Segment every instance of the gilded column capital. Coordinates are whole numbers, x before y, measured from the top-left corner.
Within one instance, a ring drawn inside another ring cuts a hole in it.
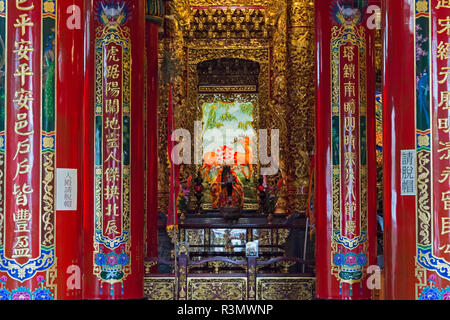
[[[146,20],[155,22],[160,24],[163,22],[164,12],[164,1],[162,0],[146,0],[145,3],[146,16]]]

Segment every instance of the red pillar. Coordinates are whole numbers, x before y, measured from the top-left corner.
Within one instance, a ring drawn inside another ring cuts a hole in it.
[[[384,36],[385,72],[384,78],[385,150],[384,182],[385,186],[385,283],[387,299],[450,299],[450,203],[447,196],[450,192],[448,169],[450,165],[450,156],[448,147],[450,140],[449,112],[450,104],[448,98],[450,83],[448,76],[450,53],[448,42],[450,34],[450,6],[447,1],[429,0],[401,1],[386,1],[383,13],[384,23]]]
[[[146,0],[146,42],[147,64],[147,90],[146,131],[146,166],[147,172],[146,176],[147,188],[147,211],[147,239],[146,244],[147,248],[146,255],[149,257],[158,257],[158,196],[157,192],[158,186],[158,115],[159,93],[158,62],[158,50],[159,42],[158,35],[164,12],[163,0]]]
[[[83,145],[82,141],[83,107],[84,51],[84,31],[83,27],[84,15],[84,0],[59,0],[57,8],[57,53],[56,57],[59,62],[58,66],[57,81],[57,129],[58,137],[56,147],[57,172],[58,182],[57,190],[59,203],[56,209],[56,230],[58,267],[61,271],[58,275],[58,299],[81,299],[82,223],[82,159]]]
[[[144,216],[144,94],[145,46],[145,9],[143,0],[135,1],[122,0],[105,2],[100,0],[94,0],[89,3],[87,11],[89,19],[86,30],[90,36],[88,45],[86,49],[88,65],[86,74],[85,97],[85,151],[84,174],[85,181],[84,260],[83,299],[143,299]]]
[[[316,163],[317,175],[315,197],[317,222],[316,247],[316,283],[317,297],[324,299],[370,299],[371,293],[367,286],[367,268],[376,263],[376,180],[375,145],[375,102],[374,43],[373,30],[368,29],[366,9],[349,1],[315,1],[316,19],[317,62],[316,149]]]
[[[29,1],[1,1],[0,11],[1,67],[0,78],[0,276],[0,299],[15,300],[32,300],[78,298],[80,291],[76,286],[67,287],[67,267],[72,264],[79,265],[80,250],[78,238],[80,233],[79,214],[74,210],[65,213],[69,206],[63,198],[70,195],[58,181],[63,177],[59,168],[79,168],[80,149],[73,145],[71,150],[65,147],[66,142],[77,138],[77,132],[67,131],[67,94],[61,81],[76,81],[76,76],[62,74],[63,68],[76,69],[74,65],[82,61],[82,48],[77,48],[61,39],[63,15],[67,5],[74,1]],[[80,125],[81,108],[74,100],[77,109],[70,111],[74,131]],[[82,31],[76,31],[67,38],[79,37]],[[70,51],[73,59],[61,60]],[[76,206],[79,198],[75,196],[70,207]]]

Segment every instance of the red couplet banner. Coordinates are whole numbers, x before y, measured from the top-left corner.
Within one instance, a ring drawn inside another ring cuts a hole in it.
[[[317,226],[316,241],[316,281],[317,297],[324,299],[370,299],[371,292],[367,285],[369,266],[376,264],[376,170],[375,147],[375,76],[369,77],[374,74],[374,26],[369,26],[367,10],[369,6],[360,4],[366,2],[329,0],[315,2],[316,17],[317,65],[316,146],[316,169],[317,173],[315,196]]]
[[[87,27],[88,32],[92,35],[86,49],[88,64],[85,81],[85,103],[86,107],[85,121],[85,151],[84,168],[85,190],[84,249],[85,253],[83,299],[138,299],[143,297],[144,215],[144,128],[145,48],[145,12],[144,1],[118,1],[92,1],[87,10],[90,21]]]

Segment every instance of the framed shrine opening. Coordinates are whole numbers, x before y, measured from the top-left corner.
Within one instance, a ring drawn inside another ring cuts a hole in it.
[[[202,110],[202,166],[201,170],[205,184],[203,210],[218,210],[221,205],[217,190],[224,168],[228,166],[235,180],[231,201],[237,206],[242,206],[244,211],[258,210],[258,197],[256,189],[258,182],[258,138],[254,115],[257,111],[257,94],[233,94],[199,94],[199,100]]]
[[[161,287],[167,288],[167,298],[194,299],[210,297],[243,300],[267,297],[272,286],[292,286],[292,290],[274,292],[272,297],[289,294],[293,300],[303,296],[312,297],[314,288],[313,239],[309,237],[310,223],[304,212],[307,195],[307,186],[310,160],[304,146],[297,143],[289,131],[305,134],[307,126],[304,121],[293,121],[301,118],[299,109],[290,120],[286,105],[289,98],[287,94],[286,50],[280,43],[285,35],[282,23],[279,31],[263,26],[269,21],[263,20],[257,25],[263,28],[248,37],[238,32],[231,38],[224,39],[222,34],[212,39],[204,39],[198,28],[175,29],[173,37],[163,40],[160,53],[163,63],[170,51],[178,65],[172,91],[165,86],[161,96],[162,105],[169,106],[168,92],[172,92],[175,127],[189,132],[192,146],[190,153],[191,164],[180,164],[179,175],[180,191],[176,200],[177,210],[176,215],[165,206],[169,197],[174,198],[169,187],[169,172],[165,145],[168,119],[164,109],[159,111],[161,140],[163,147],[159,148],[160,167],[158,197],[159,212],[158,256],[146,260],[146,283],[147,296],[157,299],[161,298]],[[192,8],[194,16],[207,14],[220,15],[227,9],[221,6],[210,12],[201,8]],[[266,9],[262,7],[250,9],[254,18],[259,19]],[[272,162],[273,146],[276,139],[279,159]],[[219,284],[223,290],[209,291],[206,284]],[[279,170],[271,174],[264,173],[274,162]],[[230,10],[239,19],[243,12],[239,6]],[[249,255],[250,250],[256,242],[255,256]],[[295,181],[295,189],[289,189],[291,181]],[[171,223],[177,218],[175,228]],[[263,158],[270,158],[269,165]]]
[[[308,222],[296,213],[288,219],[285,211],[277,212],[277,206],[284,200],[278,195],[283,177],[281,170],[273,176],[262,176],[260,161],[260,129],[266,129],[268,133],[267,152],[271,153],[270,130],[278,127],[272,120],[277,117],[269,100],[269,68],[264,59],[258,62],[251,59],[251,53],[259,57],[267,57],[268,51],[263,49],[239,50],[240,56],[248,56],[249,59],[231,57],[232,53],[225,50],[214,52],[219,58],[189,63],[187,102],[188,109],[180,109],[175,117],[179,119],[177,126],[191,128],[195,141],[194,146],[202,150],[195,156],[202,161],[189,165],[182,165],[180,169],[180,194],[177,200],[179,220],[176,232],[159,230],[159,258],[166,261],[159,260],[159,274],[170,272],[174,252],[171,248],[175,243],[187,245],[191,265],[190,272],[194,274],[223,273],[242,273],[243,266],[237,265],[230,261],[246,261],[246,243],[258,241],[260,261],[273,261],[259,267],[267,273],[277,273],[280,269],[280,264],[284,266],[284,273],[312,273],[312,267],[306,261],[306,251],[312,252],[312,248],[306,248],[308,242],[306,230]],[[193,128],[188,124],[195,120],[202,125]],[[299,261],[275,260],[290,257]],[[295,243],[304,243],[300,247]],[[190,57],[197,57],[193,52]]]
[[[243,212],[255,212],[259,210],[257,189],[259,172],[258,157],[259,101],[259,82],[261,70],[259,63],[248,59],[232,58],[218,58],[197,63],[198,89],[197,93],[198,104],[197,109],[201,110],[202,131],[201,135],[202,153],[202,162],[200,170],[204,185],[202,210],[219,212],[229,211],[231,215],[238,215]]]

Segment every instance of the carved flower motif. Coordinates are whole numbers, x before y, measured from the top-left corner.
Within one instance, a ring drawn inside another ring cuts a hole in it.
[[[362,254],[358,254],[357,259],[357,263],[362,266],[365,266],[366,265],[368,260],[367,261],[367,256],[365,254],[361,253]]]
[[[36,279],[38,283],[45,282],[45,278],[41,275],[38,275]]]
[[[107,259],[107,261],[106,261],[108,265],[113,266],[117,265],[118,261],[117,260],[117,256],[114,254],[108,254]]]
[[[450,300],[450,288],[447,289],[448,291],[443,292],[442,297],[443,300]]]
[[[418,144],[420,147],[425,146],[429,146],[430,142],[429,136],[427,135],[420,135],[418,138]]]
[[[9,300],[10,296],[10,292],[6,289],[0,289],[0,300]]]
[[[120,255],[119,253],[118,260],[118,264],[123,265],[123,266],[128,264],[129,262],[129,258],[126,253],[121,253]]]
[[[106,263],[106,255],[103,253],[98,253],[95,258],[95,263],[100,266],[104,266]]]
[[[53,138],[49,137],[45,137],[47,138],[43,138],[43,147],[46,148],[53,148],[54,146],[54,142]]]
[[[41,289],[38,289],[33,292],[33,300],[54,300],[53,295],[49,289],[45,288]]]
[[[346,257],[346,261],[345,263],[350,266],[355,266],[353,265],[357,264],[357,259],[355,255],[351,254],[350,254]]]
[[[426,12],[428,10],[428,6],[427,1],[423,1],[425,0],[417,2],[416,7],[418,12]]]
[[[23,287],[20,287],[12,291],[12,300],[31,300],[31,293],[27,288]]]
[[[44,12],[47,13],[53,13],[55,10],[55,5],[53,1],[46,1],[44,4]]]
[[[336,253],[333,258],[333,262],[336,266],[340,266],[344,263],[344,259],[345,259],[344,255],[340,253]]]
[[[440,291],[435,288],[430,288],[428,287],[423,290],[421,295],[419,296],[419,300],[440,300],[441,298]]]

